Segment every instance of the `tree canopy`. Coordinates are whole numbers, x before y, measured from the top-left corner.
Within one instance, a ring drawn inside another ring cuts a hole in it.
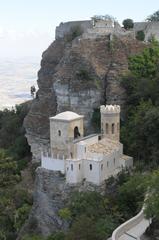
[[[131,19],[125,19],[125,21],[124,19],[122,23],[125,29],[128,30],[132,28],[133,28],[134,24],[133,20]]]
[[[146,20],[150,22],[158,22],[159,20],[159,10],[155,12],[151,15],[149,16],[148,16]]]
[[[136,160],[146,161],[148,166],[154,167],[159,165],[159,146],[158,142],[159,134],[159,86],[159,46],[158,42],[153,40],[150,46],[144,49],[144,51],[140,54],[130,57],[129,62],[129,74],[122,78],[121,84],[125,89],[127,94],[126,107],[126,120],[123,124],[122,131],[121,129],[122,140],[125,145],[126,152],[134,156]]]

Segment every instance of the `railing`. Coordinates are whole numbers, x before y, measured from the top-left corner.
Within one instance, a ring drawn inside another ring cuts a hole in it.
[[[118,240],[121,236],[125,234],[130,236],[129,232],[128,234],[127,232],[131,229],[136,226],[143,220],[144,220],[145,216],[144,218],[144,208],[142,208],[142,210],[135,216],[121,225],[117,228],[115,229],[112,235],[112,240]],[[134,238],[135,239],[140,239],[139,237],[135,237],[131,235],[132,239]]]
[[[57,171],[61,171],[63,174],[65,171],[65,161],[63,157],[63,159],[59,159],[55,158],[55,159],[51,157],[45,156],[42,155],[41,160],[41,167],[45,168],[49,170]]]

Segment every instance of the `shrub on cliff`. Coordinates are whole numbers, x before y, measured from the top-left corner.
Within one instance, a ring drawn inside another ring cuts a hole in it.
[[[148,16],[146,20],[150,22],[154,22],[159,21],[159,10],[155,12],[151,15],[149,16]]]
[[[122,79],[122,86],[125,88],[127,96],[126,101],[126,118],[124,118],[128,120],[123,122],[123,126],[121,130],[121,137],[125,147],[126,153],[132,155],[139,163],[144,162],[143,167],[146,168],[156,168],[159,163],[159,144],[157,139],[159,138],[159,106],[158,108],[159,100],[159,67],[159,43],[153,40],[148,48],[145,48],[143,52],[135,56],[132,56],[129,60],[129,74]]]
[[[144,31],[138,31],[136,35],[136,39],[140,41],[144,41],[145,39],[145,35]]]
[[[131,216],[136,215],[140,210],[143,204],[145,193],[147,189],[147,176],[144,176],[137,174],[133,176],[126,182],[121,186],[119,188],[119,193],[117,197],[118,199],[119,208],[120,210],[127,219],[131,218]]]
[[[23,120],[26,115],[28,110],[27,106],[25,104],[18,106],[17,105],[15,109],[9,110],[0,111],[0,239],[12,240],[16,238],[18,232],[22,226],[29,213],[30,208],[32,204],[32,197],[30,193],[24,188],[20,187],[21,175],[21,170],[25,168],[28,162],[28,155],[30,154],[30,150],[24,135],[25,133],[23,126]]]
[[[8,153],[12,156],[12,158],[16,159],[19,169],[19,170],[23,169],[26,165],[27,162],[26,162],[25,158],[30,155],[30,148],[27,142],[27,140],[25,136],[25,130],[23,126],[23,121],[28,111],[28,107],[24,104],[23,105],[19,105],[15,107],[16,108],[11,110],[5,109],[4,111],[0,111],[0,148],[2,148],[6,149]]]
[[[134,25],[134,23],[132,19],[125,19],[125,21],[124,19],[122,23],[124,27],[126,30],[132,29]]]

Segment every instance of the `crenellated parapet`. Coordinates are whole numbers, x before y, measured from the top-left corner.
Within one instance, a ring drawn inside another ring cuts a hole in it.
[[[119,141],[120,135],[120,106],[118,105],[102,105],[101,107],[100,105],[101,121],[101,133],[106,137],[113,140],[118,141]]]
[[[107,106],[103,105],[101,107],[100,105],[100,110],[101,114],[117,113],[119,114],[120,112],[120,106],[118,105],[105,105]]]

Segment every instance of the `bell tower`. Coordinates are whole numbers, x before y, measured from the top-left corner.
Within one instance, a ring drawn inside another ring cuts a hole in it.
[[[102,105],[101,107],[100,105],[101,121],[101,133],[106,137],[113,140],[118,141],[120,140],[120,106],[118,105],[105,105],[107,106]]]

